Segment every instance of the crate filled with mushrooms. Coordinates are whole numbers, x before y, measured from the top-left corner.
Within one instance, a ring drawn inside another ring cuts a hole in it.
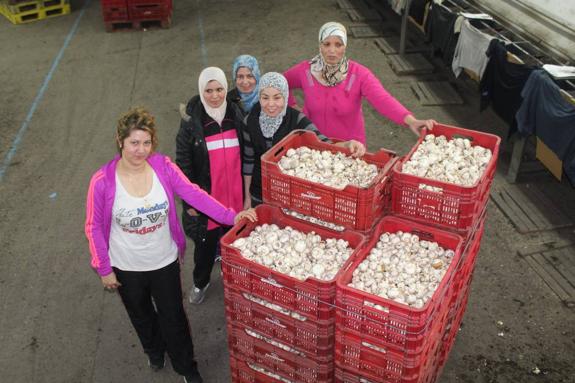
[[[250,222],[245,220],[235,226],[223,236],[221,242],[224,289],[233,289],[274,304],[311,320],[331,320],[334,316],[335,287],[336,279],[343,267],[351,261],[364,244],[365,238],[362,234],[352,231],[338,232],[293,218],[283,213],[280,208],[268,205],[261,205],[256,208],[258,222]]]
[[[436,124],[432,131],[426,131],[407,155],[394,166],[391,206],[392,214],[407,217],[453,230],[463,234],[472,228],[484,210],[489,197],[490,187],[495,173],[500,141],[499,137],[486,133],[444,125]]]
[[[227,326],[228,337],[228,347],[231,355],[237,359],[249,363],[254,363],[268,372],[292,382],[302,383],[333,382],[334,360],[327,362],[320,362],[293,348],[289,345],[267,336],[256,329],[251,329],[241,326]]]
[[[262,173],[262,189],[264,202],[282,207],[293,211],[354,230],[363,231],[369,230],[373,224],[390,206],[391,171],[397,160],[395,153],[383,149],[375,153],[366,153],[362,158],[352,158],[349,150],[330,143],[320,141],[313,132],[297,130],[291,133],[275,145],[261,157]]]
[[[454,271],[460,263],[463,240],[459,235],[426,225],[392,216],[385,216],[375,227],[371,238],[361,252],[338,278],[336,296],[336,333],[342,331],[361,337],[363,341],[386,348],[417,353],[429,346],[428,342],[433,340],[432,332],[440,332],[449,308],[449,295],[455,293],[450,288],[452,284]],[[336,336],[336,350],[339,342]]]

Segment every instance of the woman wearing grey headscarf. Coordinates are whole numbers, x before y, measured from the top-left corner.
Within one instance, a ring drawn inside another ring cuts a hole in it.
[[[254,207],[262,203],[261,166],[260,158],[265,152],[291,132],[298,129],[310,130],[316,134],[321,141],[330,141],[327,137],[321,134],[308,118],[302,113],[295,109],[288,106],[289,90],[287,80],[281,73],[269,72],[261,77],[258,89],[259,103],[255,104],[250,113],[244,120],[242,151],[243,164],[242,169],[244,177],[245,197],[244,208]],[[350,149],[353,156],[362,156],[365,152],[365,147],[357,141],[353,140],[335,144]]]

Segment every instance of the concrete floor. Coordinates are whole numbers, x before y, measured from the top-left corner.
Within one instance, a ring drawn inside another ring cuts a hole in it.
[[[145,105],[156,115],[160,132],[160,150],[173,156],[175,136],[179,125],[178,105],[196,93],[197,75],[207,65],[221,66],[229,73],[233,58],[245,52],[258,57],[263,71],[280,71],[316,53],[317,30],[326,20],[348,21],[346,14],[335,6],[335,0],[244,0],[176,1],[172,29],[105,34],[98,1],[72,1],[73,14],[17,27],[0,19],[0,158],[5,159],[12,147],[15,151],[0,185],[0,382],[177,382],[182,380],[169,368],[152,374],[117,295],[104,292],[98,279],[89,266],[89,256],[83,230],[85,196],[90,175],[114,154],[113,134],[116,118],[133,105]],[[439,382],[575,382],[575,316],[515,252],[523,246],[573,236],[572,229],[526,236],[518,234],[506,217],[490,202],[485,233],[463,326]],[[476,84],[459,79],[456,84],[466,103],[458,107],[421,107],[408,86],[416,77],[396,77],[370,39],[349,39],[348,56],[371,68],[387,89],[417,115],[449,124],[506,135],[506,126],[490,112],[478,113]],[[200,368],[207,382],[229,382],[222,285],[216,271],[205,304],[187,308],[193,330]],[[366,104],[369,149],[384,147],[404,153],[416,142],[411,133],[382,119]],[[573,214],[572,190],[544,175],[536,180],[555,196],[565,211]],[[41,100],[34,100],[75,22],[79,25],[52,74]],[[192,257],[184,266],[184,286],[191,286]],[[416,78],[453,78],[439,63],[435,74]],[[502,160],[493,186],[502,185],[507,163]],[[37,105],[27,127],[22,125],[32,105]]]

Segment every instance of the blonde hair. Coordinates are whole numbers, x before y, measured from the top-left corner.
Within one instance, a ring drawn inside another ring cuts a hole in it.
[[[118,152],[121,154],[121,152],[124,140],[129,137],[133,130],[141,130],[149,133],[152,141],[152,151],[155,151],[158,145],[158,140],[155,125],[155,117],[143,107],[135,107],[127,112],[118,120],[117,127],[117,139],[116,143]]]

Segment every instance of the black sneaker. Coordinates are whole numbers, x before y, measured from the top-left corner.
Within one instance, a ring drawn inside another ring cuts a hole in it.
[[[165,357],[163,352],[162,354],[154,355],[148,355],[148,364],[150,368],[154,371],[158,371],[164,368],[165,366]]]
[[[203,383],[203,380],[201,376],[198,371],[195,371],[195,372],[189,375],[184,376],[184,382],[187,383]]]

